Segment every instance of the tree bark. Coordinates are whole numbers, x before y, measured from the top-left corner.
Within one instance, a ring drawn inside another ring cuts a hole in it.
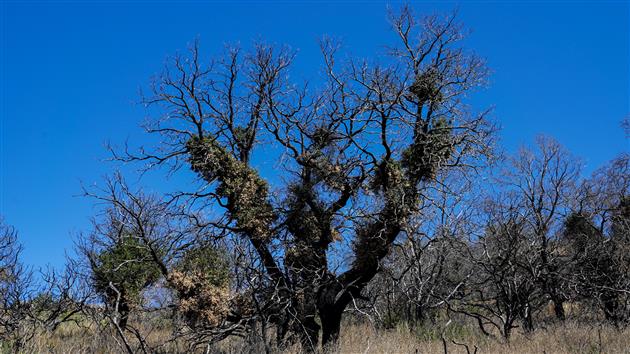
[[[307,352],[316,352],[319,344],[319,340],[320,326],[315,320],[315,315],[309,314],[296,325],[302,328],[298,333],[301,333],[300,337],[303,350]]]
[[[533,331],[534,327],[533,326],[533,321],[531,312],[531,308],[529,304],[527,304],[522,311],[523,328],[525,332],[529,333]]]
[[[120,303],[117,309],[120,315],[118,322],[119,327],[124,331],[127,327],[128,319],[130,311],[130,308],[128,303],[124,298]]]
[[[566,318],[564,307],[563,305],[564,301],[556,296],[552,300],[554,308],[554,312],[557,319],[563,322]]]
[[[339,337],[341,321],[342,317],[343,310],[336,309],[320,315],[322,322],[322,347],[325,348],[336,345]]]

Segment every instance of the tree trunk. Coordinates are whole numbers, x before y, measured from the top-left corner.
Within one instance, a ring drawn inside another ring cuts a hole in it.
[[[505,339],[505,340],[509,342],[511,335],[513,327],[512,325],[512,321],[508,321],[504,324],[503,329],[503,335]]]
[[[317,297],[319,315],[322,326],[322,349],[327,350],[332,349],[336,346],[339,336],[343,312],[352,297],[347,293],[343,293],[343,289],[333,276],[331,277],[327,285],[321,289]]]
[[[566,317],[563,305],[564,301],[563,300],[558,298],[559,297],[555,297],[552,301],[553,302],[554,310],[555,315],[558,320],[563,321],[567,318]]]
[[[343,307],[337,306],[331,306],[324,311],[320,311],[320,317],[322,324],[322,348],[330,348],[335,346],[337,342],[339,337],[341,321],[343,312]]]
[[[315,320],[315,314],[309,314],[296,324],[298,333],[300,333],[300,339],[303,351],[311,353],[316,352],[319,344],[319,340],[320,326]]]
[[[529,304],[528,304],[524,307],[522,316],[523,322],[523,328],[525,332],[529,333],[533,331],[533,321],[531,312],[531,308]]]
[[[118,324],[121,329],[124,330],[127,328],[127,324],[130,311],[130,308],[128,303],[124,298],[120,303],[118,307],[118,310],[120,317],[118,321]]]
[[[618,306],[616,296],[609,294],[605,294],[602,298],[603,307],[604,313],[606,320],[612,324],[616,327],[620,326],[619,325]]]

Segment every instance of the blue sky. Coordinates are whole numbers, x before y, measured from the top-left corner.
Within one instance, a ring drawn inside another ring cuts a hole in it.
[[[160,71],[167,56],[183,49],[197,37],[205,54],[220,52],[224,43],[240,42],[245,48],[258,38],[299,49],[296,68],[304,76],[315,76],[320,66],[317,41],[324,33],[339,37],[354,54],[365,56],[378,52],[393,39],[386,24],[386,2],[327,1],[221,2],[132,2],[128,4],[116,1],[80,2],[3,2],[2,6],[0,165],[0,212],[8,222],[18,228],[25,247],[24,261],[35,266],[62,265],[65,249],[72,249],[72,235],[89,228],[89,218],[94,212],[93,201],[80,197],[82,183],[89,185],[101,182],[103,176],[119,166],[103,161],[108,156],[103,146],[105,142],[143,141],[145,137],[138,126],[146,113],[137,103],[139,89],[148,83],[150,77]],[[502,127],[500,134],[504,148],[511,151],[540,133],[552,135],[585,161],[587,173],[630,147],[618,124],[630,111],[630,27],[628,2],[445,2],[411,2],[418,14],[448,11],[459,6],[459,18],[473,31],[466,45],[486,58],[493,71],[490,87],[473,98],[477,109],[495,106],[493,117]],[[163,174],[152,174],[141,181],[148,189],[163,190],[186,182],[186,173],[165,182]]]

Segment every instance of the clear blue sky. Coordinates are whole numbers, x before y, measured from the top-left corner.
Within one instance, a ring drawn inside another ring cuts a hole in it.
[[[137,104],[138,92],[162,66],[166,56],[184,48],[198,36],[205,53],[218,52],[224,43],[239,41],[245,46],[260,38],[275,43],[285,43],[299,49],[297,68],[307,76],[315,74],[320,65],[316,40],[323,34],[337,35],[358,55],[371,55],[392,39],[385,18],[386,3],[380,2],[261,2],[187,2],[182,5],[163,1],[130,3],[102,1],[84,4],[74,1],[47,3],[42,1],[18,2],[2,1],[0,167],[0,214],[19,229],[25,248],[25,262],[37,266],[62,264],[65,249],[72,248],[72,235],[89,228],[89,217],[94,211],[91,200],[74,196],[80,193],[80,182],[93,185],[116,166],[102,161],[107,155],[102,143],[144,139],[137,125],[146,114]],[[618,124],[630,111],[629,6],[627,2],[462,2],[457,3],[413,2],[417,13],[444,12],[459,5],[461,19],[473,32],[467,44],[486,58],[494,72],[490,88],[474,98],[477,108],[496,106],[494,117],[502,126],[501,137],[508,151],[530,141],[539,133],[550,134],[586,161],[589,172],[629,147]],[[166,190],[163,176],[152,175],[142,182],[151,189]],[[186,175],[167,182],[176,185],[185,182]]]

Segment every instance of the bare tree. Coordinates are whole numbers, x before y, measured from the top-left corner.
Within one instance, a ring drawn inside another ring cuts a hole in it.
[[[288,71],[294,56],[289,50],[259,44],[248,55],[230,47],[224,58],[203,65],[196,44],[188,58],[176,57],[169,68],[156,81],[146,104],[162,106],[163,117],[150,123],[147,130],[162,137],[162,143],[156,149],[124,154],[114,153],[115,158],[126,161],[147,161],[149,166],[167,165],[176,170],[186,162],[204,184],[195,193],[181,193],[175,197],[204,206],[211,204],[225,211],[213,226],[249,240],[274,289],[281,313],[275,320],[279,333],[297,333],[305,350],[318,346],[320,329],[324,346],[338,338],[342,314],[349,304],[362,297],[362,291],[380,269],[380,263],[416,212],[424,190],[433,183],[439,171],[451,168],[473,169],[484,164],[493,130],[485,118],[486,112],[472,115],[464,103],[466,94],[484,83],[487,72],[483,60],[460,47],[463,32],[453,16],[429,16],[418,22],[405,6],[400,14],[391,16],[392,27],[401,40],[382,63],[354,60],[338,65],[338,44],[331,40],[322,41],[324,83],[322,89],[314,90],[289,83]],[[266,149],[266,161],[276,160],[277,175],[270,175],[252,158],[261,140],[274,147]],[[329,253],[334,250],[337,242],[345,244],[338,253],[347,259],[337,272],[329,267]],[[274,186],[280,196],[276,198],[267,180],[287,182]]]
[[[83,312],[88,305],[93,302],[94,296],[80,271],[80,266],[78,261],[67,257],[65,266],[61,271],[53,268],[49,268],[41,272],[41,284],[35,292],[35,297],[31,300],[30,316],[37,324],[41,329],[51,333],[57,330],[62,324],[70,322],[77,324],[83,324]]]
[[[564,240],[572,257],[569,278],[575,287],[575,291],[580,300],[593,303],[602,311],[607,321],[619,325],[628,321],[630,280],[628,276],[630,268],[630,260],[627,256],[630,238],[628,203],[630,191],[630,160],[626,154],[622,154],[607,165],[596,171],[591,178],[583,183],[574,212],[565,220]]]
[[[519,201],[521,212],[531,232],[534,247],[532,251],[538,254],[539,269],[537,280],[553,304],[556,317],[562,321],[565,317],[563,304],[566,299],[560,274],[565,270],[562,259],[557,251],[557,238],[560,234],[564,217],[569,214],[577,187],[579,175],[581,168],[579,161],[572,156],[557,142],[549,137],[537,137],[535,152],[524,148],[511,161],[511,165],[507,173],[507,184]]]
[[[497,330],[504,338],[509,339],[513,329],[519,326],[519,320],[526,332],[533,330],[533,315],[544,303],[543,291],[536,281],[542,271],[538,261],[538,254],[533,251],[531,244],[532,229],[526,219],[521,215],[519,206],[508,195],[499,195],[496,200],[489,200],[486,205],[479,236],[472,238],[468,250],[468,260],[471,264],[471,275],[463,286],[460,297],[449,303],[449,309],[457,313],[462,313],[475,319],[484,335],[492,335],[490,328]]]
[[[473,270],[468,259],[469,236],[477,226],[474,219],[477,213],[479,191],[477,184],[458,173],[450,173],[445,176],[438,176],[436,185],[425,191],[423,200],[416,216],[408,222],[403,236],[398,239],[389,255],[382,262],[383,270],[368,288],[372,316],[386,326],[395,325],[399,322],[405,322],[411,326],[434,325],[437,318],[447,306],[448,302],[459,297]]]
[[[20,257],[23,248],[18,239],[18,233],[15,228],[4,223],[4,219],[0,219],[0,339],[10,347],[4,348],[16,353],[21,352],[24,346],[35,333],[29,321],[29,303],[35,287],[31,270],[22,264]]]
[[[390,254],[383,263],[383,271],[375,279],[366,290],[367,297],[370,301],[368,309],[380,323],[388,327],[401,323],[406,323],[412,326],[431,325],[435,323],[441,310],[446,309],[445,303],[458,297],[470,275],[471,268],[467,266],[464,257],[467,253],[462,249],[468,246],[465,240],[453,235],[443,234],[424,238],[410,239],[395,245]]]

